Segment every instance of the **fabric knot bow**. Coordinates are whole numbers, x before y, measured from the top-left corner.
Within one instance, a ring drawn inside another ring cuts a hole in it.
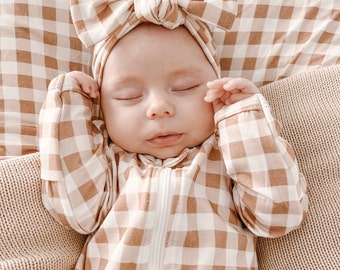
[[[236,0],[70,0],[71,4],[70,8],[73,21],[78,35],[80,39],[86,47],[94,46],[93,71],[94,76],[101,84],[103,69],[107,58],[112,48],[117,42],[123,36],[143,22],[149,22],[163,26],[169,29],[173,29],[181,25],[185,26],[199,44],[218,75],[219,75],[219,61],[217,56],[216,47],[213,41],[211,31],[216,27],[226,30],[230,29],[236,16],[237,8]]]
[[[134,0],[134,6],[136,17],[140,19],[144,19],[152,23],[162,25],[167,28],[171,29],[175,28],[184,23],[185,18],[185,14],[183,10],[178,7],[178,3],[174,3],[177,1],[172,1],[170,0],[166,1],[156,0],[146,1]]]

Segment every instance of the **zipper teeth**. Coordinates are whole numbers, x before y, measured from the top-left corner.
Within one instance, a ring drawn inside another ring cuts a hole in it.
[[[159,181],[158,196],[157,204],[158,203],[155,214],[155,224],[154,233],[152,238],[151,249],[151,269],[163,269],[163,262],[165,246],[167,232],[168,230],[168,224],[170,216],[172,197],[173,192],[172,188],[171,169],[169,168],[165,168],[161,170]]]

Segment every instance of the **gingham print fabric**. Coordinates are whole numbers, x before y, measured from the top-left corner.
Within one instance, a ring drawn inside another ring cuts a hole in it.
[[[255,241],[257,236],[276,237],[285,234],[299,226],[305,216],[307,206],[306,185],[303,177],[299,172],[294,154],[290,146],[278,134],[276,121],[272,117],[265,99],[259,94],[233,105],[225,107],[216,114],[217,133],[211,136],[199,148],[185,149],[178,157],[162,160],[146,155],[128,153],[113,144],[107,145],[107,135],[103,133],[103,121],[91,121],[92,103],[80,90],[75,82],[59,75],[51,84],[40,118],[41,130],[41,159],[43,186],[43,200],[46,207],[59,222],[80,232],[90,234],[88,241],[78,262],[77,269],[256,269]]]
[[[92,57],[90,51],[84,47],[78,39],[70,18],[69,5],[67,1],[41,0],[30,1],[26,0],[1,0],[0,5],[0,156],[19,156],[37,151],[38,145],[37,135],[38,115],[46,95],[49,82],[60,73],[72,70],[82,70],[89,73]]]
[[[94,50],[93,73],[97,81],[101,84],[104,67],[108,56],[116,42],[140,24],[144,22],[148,22],[159,25],[169,29],[173,29],[182,25],[186,27],[201,47],[214,69],[217,75],[220,76],[219,59],[217,56],[216,47],[213,41],[210,31],[217,27],[221,28],[224,32],[232,26],[237,10],[237,4],[235,0],[201,0],[197,1],[185,0],[168,0],[164,1],[158,0],[124,0],[120,1],[100,0],[88,0],[86,1],[71,1],[71,12],[74,23],[80,38],[87,47],[95,45]]]
[[[252,81],[258,86],[314,69],[322,67],[340,64],[340,1],[304,0],[285,1],[281,0],[238,0],[238,14],[232,27],[228,33],[216,29],[214,37],[219,45],[221,61],[222,76],[243,77]]]
[[[0,156],[4,157],[15,156],[38,151],[37,136],[38,114],[46,94],[48,82],[60,73],[78,69],[90,73],[91,55],[80,43],[71,23],[68,0],[35,0],[1,0],[0,5]],[[259,86],[309,70],[331,65],[340,64],[340,1],[302,0],[289,1],[281,0],[238,0],[238,11],[234,23],[228,33],[215,29],[214,36],[221,59],[222,76],[245,77]]]

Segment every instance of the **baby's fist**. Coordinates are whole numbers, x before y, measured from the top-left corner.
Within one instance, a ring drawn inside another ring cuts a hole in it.
[[[207,83],[207,86],[209,89],[205,98],[204,98],[206,102],[213,102],[214,107],[215,111],[219,109],[224,105],[229,105],[235,103],[251,96],[255,94],[259,93],[259,91],[255,84],[248,80],[244,78],[221,78]]]
[[[77,81],[83,92],[90,96],[91,98],[95,98],[98,97],[99,93],[99,87],[96,81],[90,76],[82,72],[78,71],[73,71],[71,72],[70,72],[66,75]]]

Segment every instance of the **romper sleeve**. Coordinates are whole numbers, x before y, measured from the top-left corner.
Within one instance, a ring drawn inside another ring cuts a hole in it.
[[[297,228],[302,222],[306,215],[308,202],[305,179],[299,171],[297,161],[291,146],[279,135],[278,124],[271,114],[269,105],[261,94],[257,94],[229,106],[225,106],[215,114],[215,119],[218,129],[218,138],[228,176],[234,181],[233,198],[237,211],[241,219],[251,232],[261,237],[279,237]]]
[[[39,116],[39,143],[41,164],[42,194],[43,204],[56,220],[65,226],[84,234],[88,234],[96,230],[110,208],[115,195],[115,187],[113,180],[114,174],[112,161],[105,153],[108,146],[103,122],[99,120],[92,121],[92,110],[93,103],[92,99],[82,92],[76,81],[64,75],[60,75],[50,83],[47,95]]]

